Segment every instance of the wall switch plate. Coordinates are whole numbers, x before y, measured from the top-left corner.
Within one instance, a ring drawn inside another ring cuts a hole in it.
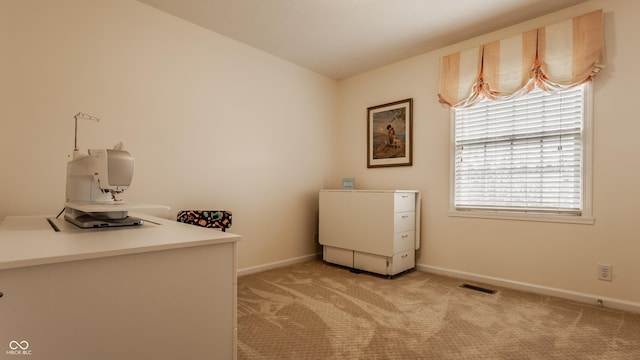
[[[608,281],[612,281],[612,265],[600,264],[598,264],[598,279],[601,280]]]

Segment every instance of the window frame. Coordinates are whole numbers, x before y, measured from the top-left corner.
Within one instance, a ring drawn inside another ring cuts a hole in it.
[[[449,113],[450,121],[450,136],[449,207],[448,215],[452,217],[460,217],[494,219],[526,221],[533,221],[582,224],[591,224],[595,222],[592,211],[592,173],[593,123],[593,82],[584,83],[583,104],[583,127],[581,139],[583,147],[582,159],[582,209],[579,215],[555,213],[548,213],[517,211],[510,211],[506,209],[459,209],[455,207],[455,170],[456,162],[455,127],[455,109],[451,108]]]

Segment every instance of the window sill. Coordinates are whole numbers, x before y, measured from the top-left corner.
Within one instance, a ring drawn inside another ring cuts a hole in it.
[[[452,217],[478,218],[503,220],[524,221],[546,222],[557,223],[566,223],[590,225],[595,224],[595,218],[584,216],[561,215],[541,214],[534,214],[516,213],[492,211],[457,210],[449,210],[448,215]]]

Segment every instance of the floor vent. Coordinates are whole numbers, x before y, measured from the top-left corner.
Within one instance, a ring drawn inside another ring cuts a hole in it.
[[[473,285],[467,284],[468,283],[464,283],[459,286],[459,287],[472,290],[481,292],[489,294],[494,294],[498,291],[481,287]]]

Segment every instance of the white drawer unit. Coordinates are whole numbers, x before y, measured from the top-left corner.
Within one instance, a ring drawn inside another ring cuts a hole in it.
[[[415,267],[415,251],[420,247],[420,192],[413,190],[321,190],[319,194],[319,241],[323,248],[323,259],[328,262],[353,268],[391,276]]]

